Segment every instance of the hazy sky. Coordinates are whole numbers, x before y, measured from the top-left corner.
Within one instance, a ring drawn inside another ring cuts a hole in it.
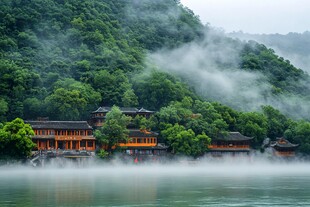
[[[199,15],[203,23],[210,23],[211,26],[223,28],[226,32],[239,31],[241,30],[250,33],[276,33],[285,34],[289,32],[297,32],[301,33],[307,30],[310,31],[310,0],[181,0],[182,4],[193,10],[195,14]]]

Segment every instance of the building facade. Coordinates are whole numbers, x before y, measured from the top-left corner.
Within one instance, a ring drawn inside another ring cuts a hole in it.
[[[155,155],[162,155],[166,154],[168,147],[163,144],[158,143],[158,134],[154,132],[145,130],[135,129],[129,123],[128,130],[129,128],[128,142],[118,143],[118,146],[123,148],[125,153],[128,155],[142,157],[140,156]],[[111,107],[100,107],[91,113],[91,118],[89,122],[92,127],[96,129],[100,127],[104,124],[107,112],[111,111]],[[149,118],[155,112],[143,108],[125,107],[120,107],[121,112],[125,115],[134,118],[137,116],[141,116],[147,118]]]
[[[65,150],[81,150],[94,151],[96,148],[95,136],[94,138],[92,131],[92,127],[85,121],[25,121],[25,123],[30,124],[35,133],[35,134],[32,138],[33,142],[37,144],[37,150],[58,150],[56,149]]]
[[[250,151],[250,143],[253,138],[252,137],[248,137],[243,135],[238,132],[230,132],[226,135],[219,136],[217,139],[212,139],[211,145],[209,146],[210,152],[212,156],[235,155],[248,155]]]
[[[89,121],[90,125],[95,128],[100,127],[102,126],[105,120],[106,116],[106,114],[110,111],[112,107],[99,107],[99,108],[91,113],[91,118]],[[140,116],[144,116],[142,117],[149,118],[154,112],[155,111],[150,111],[143,108],[137,109],[139,108],[129,107],[120,107],[120,109],[124,115],[129,116],[133,118],[139,115]]]
[[[293,157],[295,156],[295,152],[297,148],[300,145],[296,144],[293,144],[291,143],[287,140],[283,138],[277,138],[276,141],[272,141],[270,144],[270,145],[274,150],[274,155],[280,157]]]
[[[158,134],[154,132],[143,130],[137,130],[131,129],[129,132],[129,140],[125,143],[120,143],[119,146],[121,147],[125,147],[125,150],[126,154],[131,155],[137,156],[142,155],[165,155],[168,147],[162,144],[158,143],[158,139],[157,138]]]

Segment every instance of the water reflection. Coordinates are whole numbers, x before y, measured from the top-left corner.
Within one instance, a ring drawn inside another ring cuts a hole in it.
[[[198,165],[168,165],[146,166],[110,166],[76,169],[78,168],[62,169],[45,168],[41,169],[17,168],[1,168],[0,175],[0,206],[207,206],[265,206],[296,205],[305,206],[310,205],[308,197],[310,193],[310,165],[306,163],[283,163],[277,164],[273,163],[243,164],[230,163],[220,164],[202,163]]]

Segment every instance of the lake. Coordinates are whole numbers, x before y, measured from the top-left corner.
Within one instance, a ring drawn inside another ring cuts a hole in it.
[[[251,163],[225,162],[221,164],[203,162],[194,164],[187,163],[144,166],[146,165],[130,166],[112,165],[81,168],[68,168],[56,169],[52,167],[40,168],[10,167],[0,168],[0,207],[11,206],[92,206],[96,207],[103,206],[310,206],[310,163]]]

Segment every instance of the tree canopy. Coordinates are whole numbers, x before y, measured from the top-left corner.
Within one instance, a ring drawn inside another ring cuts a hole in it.
[[[0,127],[0,157],[4,158],[23,159],[29,157],[31,154],[32,149],[36,146],[32,141],[31,137],[35,134],[29,124],[25,124],[23,120],[19,118],[15,118],[12,122],[8,122],[2,127]]]
[[[119,145],[119,143],[125,142],[128,140],[128,136],[129,130],[128,132],[127,126],[130,122],[131,121],[131,117],[129,117],[123,114],[117,106],[113,106],[109,112],[106,115],[105,123],[103,125],[99,130],[96,130],[94,134],[101,145],[102,147],[106,148],[108,152],[112,152],[111,151],[113,147],[117,148]]]

